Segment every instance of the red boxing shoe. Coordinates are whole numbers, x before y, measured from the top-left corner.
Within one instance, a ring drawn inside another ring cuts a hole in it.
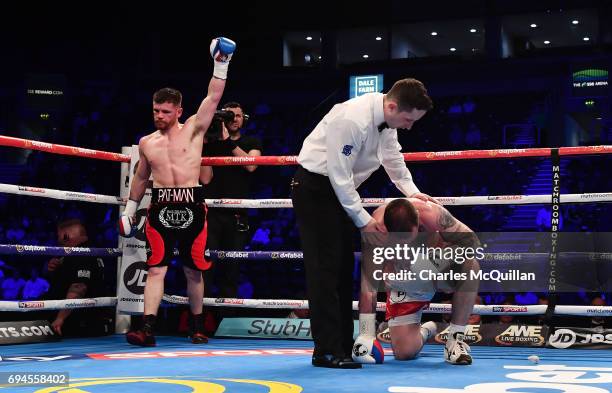
[[[138,330],[136,331],[131,331],[126,334],[126,338],[127,342],[133,345],[141,346],[146,347],[152,347],[156,346],[156,341],[154,335],[149,333],[146,333],[142,330]]]
[[[195,344],[203,344],[208,343],[208,337],[202,333],[198,332],[195,332],[195,333],[191,335],[191,342]]]

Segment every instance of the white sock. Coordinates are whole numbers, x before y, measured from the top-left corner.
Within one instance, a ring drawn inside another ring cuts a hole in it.
[[[458,325],[451,323],[449,327],[449,334],[448,332],[449,339],[454,339],[456,333],[461,333],[459,334],[465,335],[466,325]]]
[[[429,337],[429,332],[427,328],[421,327],[420,329],[420,333],[422,337],[422,342],[424,345]]]

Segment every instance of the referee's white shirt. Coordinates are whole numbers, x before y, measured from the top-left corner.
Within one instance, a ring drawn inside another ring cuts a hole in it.
[[[336,105],[332,109],[319,123],[305,140],[298,157],[298,163],[308,171],[330,177],[330,181],[341,204],[357,227],[363,227],[372,219],[371,215],[363,208],[360,196],[355,189],[360,185],[382,164],[393,183],[406,197],[419,192],[405,163],[397,136],[397,130],[388,128],[379,131],[378,126],[384,122],[383,93],[369,93]]]

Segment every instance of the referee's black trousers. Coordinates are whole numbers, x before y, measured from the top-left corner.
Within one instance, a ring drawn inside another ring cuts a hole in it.
[[[311,330],[315,345],[314,355],[331,354],[340,357],[350,357],[353,343],[353,325],[352,302],[354,258],[353,249],[353,238],[355,226],[339,202],[328,177],[309,172],[300,166],[294,176],[292,187],[292,199],[302,245],[306,273],[307,295],[309,302]]]

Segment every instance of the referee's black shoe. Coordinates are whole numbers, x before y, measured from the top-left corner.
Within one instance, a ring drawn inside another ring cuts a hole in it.
[[[330,354],[324,355],[313,355],[312,360],[312,365],[316,367],[338,368],[345,369],[355,369],[362,368],[362,365],[360,363],[353,361],[351,357],[337,357]]]

